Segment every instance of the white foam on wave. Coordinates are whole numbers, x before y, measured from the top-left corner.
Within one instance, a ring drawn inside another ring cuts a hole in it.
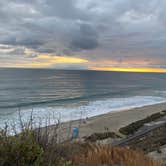
[[[155,91],[155,94],[158,96],[165,97],[166,99],[166,91]]]
[[[52,107],[34,108],[33,111],[33,118],[36,123],[40,123],[41,126],[44,126],[54,124],[59,120],[62,122],[64,122],[72,120],[76,120],[82,118],[91,117],[107,113],[114,111],[120,111],[134,108],[166,102],[166,98],[162,97],[150,96],[133,96],[135,97],[117,98],[113,98],[94,101],[89,102],[87,105],[68,107]],[[9,116],[7,119],[3,119],[0,123],[1,128],[2,127],[6,120],[8,123],[17,123],[19,120],[18,112],[13,113],[15,114]],[[26,110],[22,110],[21,115],[23,121],[25,122],[29,120],[31,115],[32,111],[31,109],[24,109]]]

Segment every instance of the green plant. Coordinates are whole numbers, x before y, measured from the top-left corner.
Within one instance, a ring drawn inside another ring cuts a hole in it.
[[[35,140],[34,136],[32,131],[26,130],[25,131],[18,135],[12,136],[7,136],[2,132],[1,131],[0,138],[0,165],[3,166],[18,166],[16,165],[23,166],[27,166],[32,165],[36,166],[41,164],[42,162],[43,149],[39,145]]]
[[[153,121],[157,120],[162,117],[166,116],[166,111],[161,111],[163,112],[160,112],[153,114],[152,115],[145,118],[132,123],[126,126],[119,129],[119,132],[125,135],[128,135],[133,134],[141,128],[145,123],[149,123]]]
[[[67,161],[63,158],[61,158],[59,165],[60,166],[72,166],[72,162],[71,161]]]

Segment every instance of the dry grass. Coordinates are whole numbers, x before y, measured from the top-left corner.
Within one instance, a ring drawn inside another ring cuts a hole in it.
[[[141,166],[164,166],[164,165],[156,161],[154,161],[146,156],[141,152],[134,151],[126,148],[114,147],[113,147],[106,145],[100,145],[96,146],[92,146],[86,153],[78,155],[75,156],[74,161],[74,165],[77,166]]]

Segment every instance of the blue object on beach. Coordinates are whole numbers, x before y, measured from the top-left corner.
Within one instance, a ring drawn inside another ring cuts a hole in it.
[[[72,138],[78,138],[79,130],[76,126],[75,128],[74,126],[72,134]]]

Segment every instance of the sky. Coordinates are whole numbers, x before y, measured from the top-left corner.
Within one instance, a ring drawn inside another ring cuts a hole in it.
[[[0,67],[50,68],[63,69],[80,69],[124,71],[141,71],[166,72],[166,13],[166,0],[78,0],[0,0]]]

